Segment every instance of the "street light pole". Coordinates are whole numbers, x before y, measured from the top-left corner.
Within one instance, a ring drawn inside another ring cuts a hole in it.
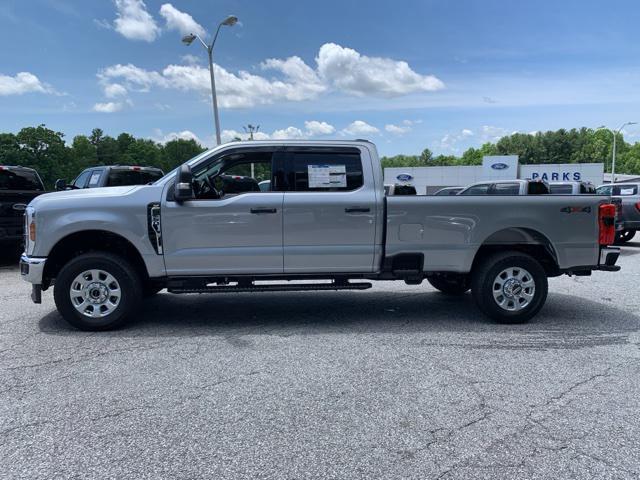
[[[222,26],[233,26],[238,22],[238,18],[236,16],[230,15],[218,25],[213,39],[210,45],[207,45],[198,35],[194,34],[185,35],[181,40],[188,46],[196,39],[198,39],[207,51],[209,64],[210,78],[212,97],[212,103],[216,137],[216,144],[221,145],[221,138],[216,88],[213,59],[213,52],[215,44]]]
[[[616,132],[604,126],[599,127],[597,130],[604,129],[608,130],[613,136],[612,156],[611,179],[611,183],[615,183],[615,165],[616,161],[617,139],[617,135],[622,131],[625,126],[634,125],[638,122],[625,122]]]

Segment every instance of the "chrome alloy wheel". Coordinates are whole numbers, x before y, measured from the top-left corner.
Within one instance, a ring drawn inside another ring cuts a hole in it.
[[[520,311],[529,305],[533,300],[535,292],[535,283],[531,274],[526,270],[520,267],[510,267],[499,273],[494,280],[492,288],[494,299],[501,308],[508,311]]]
[[[85,316],[93,318],[99,318],[107,316],[117,308],[121,299],[121,293],[120,286],[115,277],[103,270],[97,269],[92,270],[87,270],[78,275],[71,284],[69,293],[71,301],[75,309]]]

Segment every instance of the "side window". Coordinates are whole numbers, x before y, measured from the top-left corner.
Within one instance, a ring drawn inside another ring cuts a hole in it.
[[[94,188],[98,186],[100,182],[101,172],[100,170],[95,170],[91,172],[91,175],[89,179],[88,188]]]
[[[611,195],[612,187],[610,186],[601,186],[596,189],[596,194],[603,195]]]
[[[362,162],[359,151],[349,152],[327,151],[325,152],[296,152],[292,154],[287,179],[290,190],[297,191],[329,192],[352,191],[364,186]]]
[[[231,153],[218,158],[194,172],[194,186],[196,199],[218,199],[250,192],[267,192],[271,191],[273,152],[260,152]]]
[[[520,190],[519,184],[515,183],[503,183],[499,184],[494,184],[490,192],[491,195],[518,195]]]
[[[548,194],[550,193],[549,189],[546,184],[542,182],[535,181],[528,184],[528,194]]]
[[[466,190],[460,193],[460,195],[487,195],[488,193],[489,188],[492,184],[479,184],[481,185],[477,185],[470,187]]]
[[[72,185],[76,188],[85,188],[87,181],[88,180],[91,173],[91,171],[84,171],[75,179]]]

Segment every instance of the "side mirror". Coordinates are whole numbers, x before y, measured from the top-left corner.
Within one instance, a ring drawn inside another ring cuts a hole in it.
[[[58,179],[55,181],[54,188],[57,191],[62,191],[67,189],[67,185],[65,180],[63,179]]]
[[[175,201],[180,202],[186,201],[194,198],[194,193],[192,181],[192,173],[189,165],[185,164],[180,167],[180,168],[176,177],[174,192],[174,197]]]

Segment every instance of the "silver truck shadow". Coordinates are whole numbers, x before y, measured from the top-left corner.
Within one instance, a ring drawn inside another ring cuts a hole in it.
[[[468,348],[529,349],[567,349],[628,343],[628,334],[640,330],[640,317],[607,304],[611,299],[604,298],[599,302],[562,294],[550,294],[547,304],[535,321],[520,325],[503,325],[494,323],[477,313],[470,295],[448,297],[436,292],[394,292],[375,291],[364,293],[337,293],[333,292],[286,294],[246,294],[184,297],[162,293],[145,304],[143,309],[126,328],[99,334],[113,339],[146,338],[160,341],[164,338],[222,337],[239,348],[253,348],[252,335],[269,335],[287,337],[320,334],[415,334],[433,333],[433,343]],[[72,329],[55,310],[39,321],[39,329],[46,334],[85,337],[91,334]],[[456,343],[451,343],[450,333],[455,333]],[[429,344],[431,340],[422,339],[415,341]]]

